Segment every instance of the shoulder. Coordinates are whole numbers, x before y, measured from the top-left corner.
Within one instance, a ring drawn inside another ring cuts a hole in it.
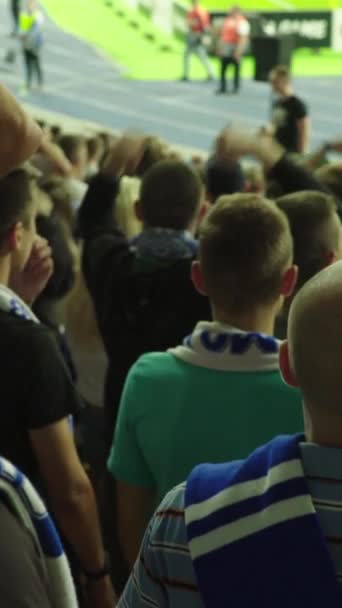
[[[43,348],[54,348],[56,345],[54,338],[50,330],[46,326],[34,322],[30,320],[26,320],[13,316],[8,313],[0,312],[0,329],[2,340],[10,340],[13,344],[14,338],[16,346],[32,352],[39,351]]]
[[[164,498],[152,519],[149,531],[150,542],[159,542],[161,549],[164,545],[164,549],[173,545],[183,554],[188,554],[187,535],[185,520],[185,482],[172,489]]]
[[[130,380],[141,381],[152,379],[154,380],[158,378],[160,379],[172,373],[176,366],[176,361],[173,355],[167,352],[155,352],[146,354],[140,357],[130,370],[129,377]]]
[[[296,111],[297,112],[302,114],[302,117],[305,117],[308,113],[308,111],[307,104],[302,100],[298,97],[294,96],[292,99],[292,103],[293,107]]]
[[[248,35],[250,32],[250,25],[248,21],[244,16],[240,21],[238,27],[238,28],[240,35]]]

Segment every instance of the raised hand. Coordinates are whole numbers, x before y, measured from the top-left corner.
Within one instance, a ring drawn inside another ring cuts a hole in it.
[[[22,298],[28,305],[32,305],[36,299],[45,288],[53,272],[54,268],[51,249],[47,241],[41,237],[37,237],[32,249],[31,254],[23,270],[12,275],[10,279],[9,287]]]

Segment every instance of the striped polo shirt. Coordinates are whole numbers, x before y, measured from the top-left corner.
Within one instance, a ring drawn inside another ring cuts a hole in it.
[[[198,589],[195,574],[189,551],[184,514],[185,483],[171,490],[163,501],[149,524],[137,562],[119,604],[119,608],[137,608],[145,606],[176,608],[205,608]],[[335,567],[338,580],[342,582],[342,450],[322,447],[307,443],[300,444],[303,466],[309,489]]]

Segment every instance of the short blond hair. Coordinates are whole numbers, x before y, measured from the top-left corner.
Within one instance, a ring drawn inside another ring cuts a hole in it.
[[[292,239],[287,218],[283,212],[276,207],[274,203],[265,198],[252,194],[236,194],[236,195],[220,197],[202,224],[200,231],[200,261],[206,288],[210,300],[217,306],[236,312],[245,312],[276,301],[279,294],[283,275],[286,267],[292,263],[293,251]]]
[[[278,65],[271,70],[269,76],[270,80],[272,80],[276,78],[280,78],[288,80],[291,78],[290,71],[288,67],[284,65]]]

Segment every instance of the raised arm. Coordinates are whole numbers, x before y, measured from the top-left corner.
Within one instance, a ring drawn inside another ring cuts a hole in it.
[[[101,330],[102,321],[106,316],[112,305],[110,298],[110,285],[115,284],[114,294],[119,288],[117,281],[122,277],[126,277],[132,271],[132,254],[126,237],[117,227],[114,220],[114,209],[116,197],[119,191],[120,179],[121,175],[129,175],[133,173],[141,157],[143,149],[143,142],[142,137],[124,136],[115,146],[110,154],[102,171],[92,179],[87,193],[79,211],[78,220],[78,234],[83,241],[83,256],[82,265],[88,288],[94,301]]]
[[[223,131],[219,136],[216,143],[216,155],[224,162],[228,162],[232,159],[236,160],[244,156],[253,156],[261,162],[269,179],[277,181],[282,188],[284,193],[288,193],[305,190],[326,191],[324,187],[309,170],[290,159],[281,145],[268,136],[241,129],[231,128]]]
[[[40,146],[43,135],[41,130],[34,120],[28,115],[8,90],[0,84],[0,178],[30,158]]]

